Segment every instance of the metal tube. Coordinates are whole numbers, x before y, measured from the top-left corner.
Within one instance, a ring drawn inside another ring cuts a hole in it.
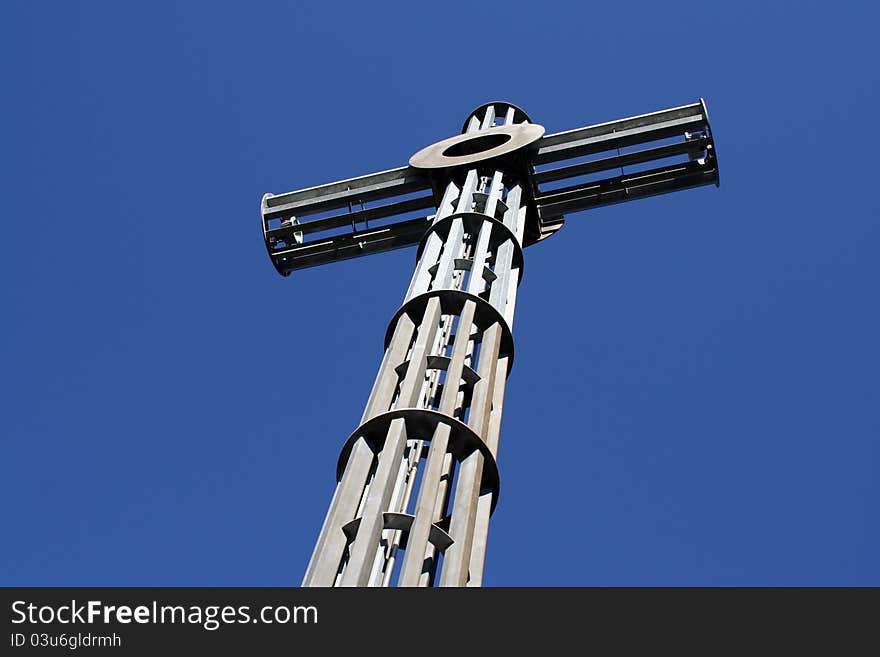
[[[361,419],[361,424],[390,408],[399,378],[396,369],[404,360],[408,351],[416,325],[406,314],[400,316],[396,325],[391,343],[385,353],[370,396]]]
[[[484,461],[483,453],[475,450],[460,463],[456,485],[452,516],[449,533],[454,542],[446,551],[440,578],[440,587],[459,587],[467,585],[473,539],[477,500],[479,493]]]
[[[470,576],[467,586],[481,586],[483,577],[488,537],[489,523],[491,512],[491,494],[481,494],[478,500],[473,543],[469,568]],[[508,358],[504,357],[497,360],[492,395],[492,406],[485,435],[485,441],[490,451],[497,457],[504,395],[506,384],[506,377],[508,370]]]
[[[346,539],[341,527],[354,518],[374,459],[374,453],[364,439],[360,438],[354,445],[342,479],[337,487],[303,581],[303,586],[331,586],[335,580],[346,546]]]
[[[414,522],[410,530],[401,578],[401,586],[414,586],[418,585],[422,570],[423,556],[427,547],[429,534],[433,518],[434,507],[441,478],[444,459],[447,451],[451,425],[440,423],[431,442],[426,468],[420,488]],[[460,317],[451,360],[448,367],[439,411],[447,415],[452,415],[457,399],[476,306],[472,300],[465,303]]]
[[[350,558],[343,574],[342,586],[365,586],[370,575],[373,557],[378,546],[384,522],[382,515],[387,508],[395,481],[396,472],[393,468],[398,464],[406,443],[406,431],[403,419],[394,419],[389,429],[380,455],[376,472],[362,516],[357,535],[350,548]],[[416,403],[426,369],[428,350],[433,343],[439,326],[440,312],[439,300],[435,297],[429,300],[420,324],[407,371],[401,386],[399,407],[409,407]]]

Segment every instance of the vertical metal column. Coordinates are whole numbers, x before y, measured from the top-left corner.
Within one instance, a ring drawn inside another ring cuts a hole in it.
[[[495,459],[504,386],[514,350],[510,326],[523,261],[522,244],[527,210],[523,202],[522,176],[505,169],[501,160],[480,161],[480,138],[502,121],[512,131],[516,123],[527,124],[527,118],[512,106],[501,105],[504,114],[496,119],[495,106],[489,104],[468,118],[462,140],[467,166],[449,168],[437,183],[443,185],[437,212],[421,242],[416,267],[403,304],[389,325],[385,354],[362,418],[362,423],[345,444],[338,467],[339,482],[304,579],[303,586],[463,586],[481,582],[490,514],[497,500],[499,479]]]

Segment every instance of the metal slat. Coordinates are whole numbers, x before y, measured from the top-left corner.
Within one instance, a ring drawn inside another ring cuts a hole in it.
[[[536,199],[539,215],[542,220],[554,218],[563,214],[626,201],[688,188],[717,183],[718,170],[713,161],[701,165],[697,160],[679,165],[673,165],[631,175],[618,177],[539,195]]]
[[[643,150],[579,164],[571,165],[534,174],[534,181],[539,184],[545,183],[587,174],[616,169],[625,166],[644,163],[678,155],[688,154],[697,151],[705,151],[710,142],[706,136],[680,143]]]
[[[550,146],[596,136],[609,134],[689,117],[701,117],[706,119],[702,101],[682,106],[636,116],[551,134],[545,135],[541,141],[543,145]]]
[[[660,123],[592,136],[582,137],[576,136],[570,141],[565,141],[548,145],[545,141],[547,136],[538,142],[538,150],[532,162],[537,165],[553,162],[563,159],[577,157],[680,135],[686,132],[695,132],[703,129],[707,125],[702,116],[692,116],[665,121]]]
[[[305,216],[319,212],[341,208],[360,203],[387,199],[406,194],[430,189],[430,183],[424,178],[403,177],[397,179],[347,190],[339,191],[305,199],[298,199],[280,204],[276,202],[279,197],[268,197],[263,212],[264,221],[271,219],[292,216]]]
[[[433,196],[429,196],[376,207],[345,213],[314,221],[299,223],[284,227],[267,230],[265,237],[288,240],[293,237],[294,233],[310,234],[379,219],[404,213],[434,207]]]
[[[393,186],[395,182],[409,178],[418,178],[423,176],[419,170],[406,166],[380,172],[334,182],[276,195],[270,195],[267,203],[270,207],[308,200],[347,191],[355,191],[359,189],[387,184]]]
[[[278,270],[283,273],[327,263],[395,249],[413,245],[418,243],[430,225],[428,218],[419,218],[379,229],[365,231],[334,237],[322,242],[294,247],[271,254],[272,260]]]

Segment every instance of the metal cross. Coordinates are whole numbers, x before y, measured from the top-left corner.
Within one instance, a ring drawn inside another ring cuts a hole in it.
[[[304,578],[303,586],[477,586],[481,585],[490,516],[498,500],[499,476],[496,459],[505,386],[513,360],[512,320],[523,263],[523,248],[544,240],[562,228],[565,214],[720,181],[706,105],[700,102],[639,116],[551,134],[512,103],[490,102],[471,112],[461,133],[422,149],[410,158],[408,166],[279,195],[265,194],[261,208],[264,239],[273,265],[285,277],[297,269],[418,244],[415,271],[401,307],[392,318],[385,336],[385,354],[359,426],[344,443],[337,466],[337,487]]]

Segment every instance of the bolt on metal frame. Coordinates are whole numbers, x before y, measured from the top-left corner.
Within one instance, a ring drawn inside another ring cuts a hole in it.
[[[500,478],[496,461],[506,380],[514,361],[512,327],[517,290],[523,271],[523,248],[551,236],[561,228],[567,213],[703,185],[719,183],[717,161],[705,102],[548,135],[519,108],[507,102],[489,102],[470,113],[461,134],[424,148],[411,158],[409,166],[288,193],[262,197],[262,226],[267,249],[275,268],[284,276],[297,269],[418,244],[416,267],[403,303],[388,325],[383,359],[359,426],[343,445],[337,468],[337,486],[303,581],[303,586],[479,586],[482,582],[490,516],[498,500]],[[430,216],[412,216],[434,207]]]

